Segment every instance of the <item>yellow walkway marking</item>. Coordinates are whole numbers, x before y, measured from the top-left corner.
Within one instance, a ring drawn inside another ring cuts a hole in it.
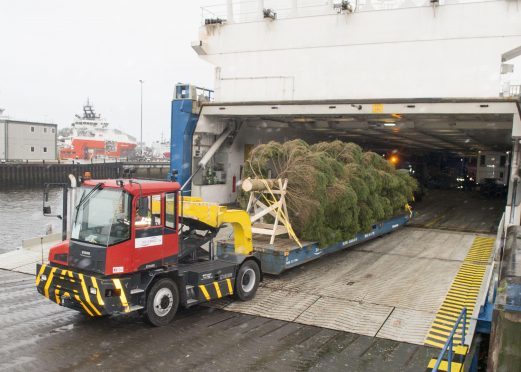
[[[454,324],[464,307],[467,307],[467,321],[465,325],[465,330],[467,333],[470,322],[470,317],[473,312],[486,271],[486,266],[489,262],[492,251],[494,246],[495,238],[485,237],[476,237],[449,289],[445,298],[438,311],[424,342],[428,346],[443,347],[450,333]],[[454,335],[454,342],[460,342],[462,337],[462,323]]]
[[[494,246],[495,238],[489,237],[476,237],[465,259],[466,262],[472,262],[476,263],[487,264],[488,262]]]
[[[451,372],[458,372],[462,371],[463,363],[453,362],[451,364]],[[446,361],[442,361],[439,367],[439,371],[448,371],[448,362]],[[436,359],[432,359],[429,363],[428,367],[428,371],[433,371],[431,370],[435,367]]]
[[[451,372],[457,372],[462,371],[465,358],[468,351],[468,347],[459,345],[454,347],[453,348],[453,360],[451,364]],[[438,371],[448,371],[448,362],[445,358],[440,364]],[[437,358],[432,358],[429,363],[426,371],[428,372],[432,371],[437,362]]]

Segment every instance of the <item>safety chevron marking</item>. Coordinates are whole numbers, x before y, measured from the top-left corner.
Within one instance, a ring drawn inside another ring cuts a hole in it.
[[[465,332],[468,332],[470,317],[474,310],[493,247],[495,239],[486,237],[476,237],[468,253],[452,283],[450,288],[443,302],[438,311],[425,340],[425,345],[442,348],[447,340],[454,325],[463,308],[466,307],[468,316],[465,326]],[[462,325],[461,323],[454,337],[455,344],[460,343],[462,338]]]
[[[208,301],[214,299],[219,299],[225,296],[233,294],[233,288],[232,284],[231,279],[226,279],[221,281],[215,281],[210,283],[204,284],[199,285],[200,292],[204,297],[200,296],[202,301],[204,299]]]

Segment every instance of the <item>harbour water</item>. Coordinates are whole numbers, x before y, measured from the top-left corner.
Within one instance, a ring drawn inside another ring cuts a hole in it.
[[[169,164],[164,162],[143,163],[105,163],[83,164],[0,164],[0,254],[19,248],[22,244],[22,239],[34,238],[45,234],[48,230],[47,226],[50,224],[53,232],[61,232],[61,220],[55,217],[44,217],[42,212],[43,182],[68,182],[68,173],[79,176],[89,171],[95,179],[110,178],[115,178],[123,174],[125,167],[132,170],[131,174],[135,177],[165,180],[169,169]],[[62,214],[62,193],[61,189],[50,190],[49,199],[49,204],[55,214]],[[38,184],[42,187],[30,186]]]
[[[21,247],[22,239],[32,238],[46,234],[48,224],[52,226],[53,233],[61,231],[61,220],[55,217],[45,217],[42,213],[42,188],[22,188],[20,189],[0,189],[0,253],[4,253]],[[55,213],[61,214],[62,198],[62,193],[60,189],[55,189],[50,191],[49,196],[49,203]]]

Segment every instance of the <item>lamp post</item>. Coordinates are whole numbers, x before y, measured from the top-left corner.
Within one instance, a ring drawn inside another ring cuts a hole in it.
[[[142,158],[143,156],[143,85],[144,81],[140,79],[139,81],[140,83],[140,139],[141,153]]]

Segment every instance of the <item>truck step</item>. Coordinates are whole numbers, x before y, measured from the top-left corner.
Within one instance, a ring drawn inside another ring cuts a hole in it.
[[[143,293],[144,291],[144,289],[137,288],[135,289],[131,289],[130,292],[131,296],[133,294]]]
[[[186,285],[186,289],[187,305],[192,300],[197,302],[196,297],[195,290],[193,285]]]
[[[145,306],[138,305],[134,305],[129,308],[129,312],[131,312],[143,309],[144,307]]]
[[[195,299],[188,299],[186,304],[188,308],[189,307],[199,303],[199,301]]]

